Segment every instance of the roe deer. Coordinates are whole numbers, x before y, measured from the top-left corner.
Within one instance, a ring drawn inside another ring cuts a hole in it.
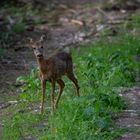
[[[78,82],[74,75],[73,70],[73,66],[72,59],[70,54],[65,52],[60,52],[52,56],[47,59],[44,58],[43,53],[43,46],[44,36],[41,36],[40,40],[38,41],[33,42],[32,39],[30,39],[31,45],[33,49],[34,53],[36,57],[39,68],[39,75],[41,80],[42,88],[42,95],[41,108],[41,113],[43,113],[44,107],[44,102],[46,87],[46,81],[50,81],[52,86],[51,99],[51,104],[53,112],[54,110],[54,109],[58,107],[58,103],[60,99],[62,93],[65,85],[64,81],[60,78],[64,75],[65,75],[73,82],[76,88],[77,92],[77,96],[80,96],[79,91],[79,87]],[[59,84],[60,90],[57,99],[55,103],[54,101],[55,83],[57,82]]]

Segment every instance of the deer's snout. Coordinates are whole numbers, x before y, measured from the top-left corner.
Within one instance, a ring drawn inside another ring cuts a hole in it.
[[[36,57],[40,57],[44,55],[43,54],[42,52],[37,50],[36,52],[35,50],[35,53]]]
[[[37,54],[37,58],[38,57],[44,56],[41,54]]]

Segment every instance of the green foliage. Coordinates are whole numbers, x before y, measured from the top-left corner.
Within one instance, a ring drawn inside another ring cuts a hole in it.
[[[18,6],[19,7],[15,6],[11,3],[6,4],[6,2],[3,2],[4,6],[0,7],[0,11],[5,15],[4,19],[6,23],[5,27],[1,27],[4,28],[4,31],[1,32],[0,37],[0,44],[3,48],[6,45],[10,44],[10,46],[12,41],[13,43],[13,39],[15,35],[15,33],[19,34],[25,32],[30,23],[30,25],[36,25],[41,24],[42,20],[40,18],[38,9],[33,9],[31,5],[26,5],[22,7]],[[12,19],[13,23],[12,24],[10,23],[8,18],[10,15],[10,17],[14,18]],[[11,28],[6,28],[9,27]]]
[[[136,15],[132,15],[132,23],[131,21],[132,27],[139,28],[140,28],[140,14],[134,14]]]
[[[11,41],[10,39],[11,37],[11,32],[1,32],[0,37],[0,44],[3,45],[4,45]]]
[[[127,36],[113,42],[101,40],[100,41],[90,45],[91,47],[86,50],[84,47],[83,52],[79,58],[77,55],[76,59],[78,67],[79,74],[78,78],[80,82],[81,88],[81,93],[82,97],[78,98],[69,98],[62,101],[59,109],[56,113],[53,118],[51,117],[49,121],[54,127],[55,131],[50,130],[47,134],[45,138],[50,139],[54,139],[58,140],[63,139],[83,139],[81,140],[87,139],[92,140],[93,138],[96,140],[100,139],[101,140],[108,140],[115,139],[119,134],[115,129],[112,124],[112,114],[116,113],[125,107],[125,103],[121,97],[117,93],[119,88],[129,86],[133,84],[136,71],[140,68],[134,59],[134,55],[137,55],[140,50],[139,45],[140,45],[139,40],[131,36]]]
[[[21,22],[16,23],[13,27],[12,30],[12,31],[16,33],[21,33],[25,31],[25,23]]]
[[[0,58],[4,53],[4,49],[0,48]]]
[[[81,49],[80,55],[75,52],[73,57],[75,62],[77,66],[76,71],[80,85],[80,91],[81,97],[75,97],[75,91],[70,82],[65,79],[66,83],[65,89],[59,104],[59,108],[58,108],[53,116],[49,114],[45,114],[48,120],[48,125],[41,132],[36,128],[36,137],[41,140],[53,140],[51,139],[60,140],[79,140],[77,139],[86,140],[113,140],[118,137],[121,133],[116,126],[114,128],[114,115],[121,111],[125,106],[125,101],[119,95],[119,89],[123,87],[127,87],[133,85],[135,81],[135,76],[136,72],[140,72],[140,67],[139,63],[135,61],[134,57],[140,53],[140,39],[132,36],[126,35],[127,36],[116,37],[111,40],[105,40],[103,39],[91,44],[84,45]],[[34,125],[34,119],[39,117],[33,115],[30,111],[22,114],[22,116],[18,113],[18,114],[14,114],[10,121],[6,121],[5,132],[8,138],[11,137],[16,137],[18,139],[25,135],[29,124],[29,127]],[[33,70],[29,76],[17,79],[26,83],[22,88],[22,92],[19,98],[20,102],[30,103],[35,101],[39,101],[40,95],[40,83],[36,76],[36,72]],[[34,130],[30,127],[31,129],[27,134],[33,135],[35,134],[31,131]],[[46,118],[39,118],[38,122],[40,122]],[[12,124],[16,124],[12,129],[12,133],[9,128],[14,125]],[[19,120],[15,119],[17,115],[21,117]],[[23,120],[27,124],[28,125],[22,125]],[[22,130],[16,130],[21,126]],[[29,117],[22,117],[28,115]],[[47,95],[49,92],[47,89]]]
[[[10,123],[9,121],[9,117],[7,121],[6,119],[5,125],[4,134],[4,139],[7,140],[11,139],[14,140],[18,140],[22,138],[23,137],[28,136],[32,133],[35,136],[39,135],[38,131],[36,130],[35,126],[39,124],[39,123],[43,118],[44,117],[38,114],[35,114],[24,112],[24,115],[23,113],[19,111],[19,112],[14,113],[13,118],[12,116]],[[33,127],[34,125],[34,129]]]
[[[40,81],[38,78],[37,70],[33,69],[30,74],[29,76],[23,77],[19,77],[17,78],[17,82],[25,83],[25,85],[21,87],[21,93],[19,97],[19,100],[26,102],[29,102],[38,101],[40,98],[41,93],[40,95],[41,86]]]
[[[29,4],[22,6],[16,6],[10,2],[9,3],[3,2],[4,6],[0,7],[0,11],[5,15],[9,15],[10,13],[10,17],[14,18],[13,19],[13,23],[12,25],[6,21],[8,21],[8,16],[5,17],[6,22],[9,24],[10,24],[11,28],[10,31],[8,28],[6,32],[2,33],[2,35],[0,35],[0,40],[4,40],[4,41],[8,39],[6,38],[14,32],[15,33],[21,33],[25,31],[26,30],[26,26],[31,25],[36,25],[41,24],[42,20],[40,16],[40,13],[42,16],[41,10],[40,12],[38,8],[34,9],[32,5],[30,4]]]
[[[140,14],[138,13],[136,13],[131,16],[131,20],[129,21],[125,21],[123,27],[120,28],[124,29],[123,28],[126,30],[126,29],[130,31],[131,30],[133,30],[134,31],[139,29],[140,27]]]

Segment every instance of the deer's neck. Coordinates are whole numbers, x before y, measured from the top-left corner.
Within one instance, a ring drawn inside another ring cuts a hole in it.
[[[47,69],[46,62],[46,61],[43,56],[38,58],[37,57],[37,61],[39,68],[39,70],[43,73],[45,73]]]

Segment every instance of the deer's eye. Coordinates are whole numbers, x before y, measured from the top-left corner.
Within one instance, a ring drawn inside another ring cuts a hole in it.
[[[43,48],[43,46],[40,47]]]
[[[32,49],[35,50],[35,48]]]

